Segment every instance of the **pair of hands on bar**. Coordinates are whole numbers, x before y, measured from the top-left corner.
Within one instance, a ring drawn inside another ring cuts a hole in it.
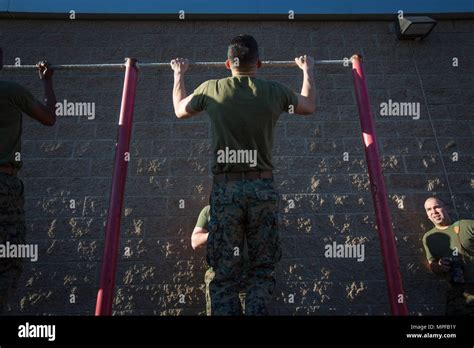
[[[303,55],[294,59],[296,64],[299,68],[305,72],[312,71],[314,66],[314,58],[308,55]],[[188,70],[189,66],[189,60],[184,58],[176,58],[170,61],[170,65],[175,74],[183,74]]]

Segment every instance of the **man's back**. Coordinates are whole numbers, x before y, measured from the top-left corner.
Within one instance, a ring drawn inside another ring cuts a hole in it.
[[[220,163],[217,156],[213,169],[214,173],[247,171],[252,170],[272,170],[271,154],[273,143],[274,128],[280,114],[289,109],[291,104],[295,109],[298,102],[297,95],[285,86],[277,82],[265,80],[249,76],[235,76],[217,80],[209,80],[202,84],[195,90],[191,105],[194,110],[206,110],[210,117],[212,128],[212,147],[215,152],[228,150],[246,150],[251,151],[256,150],[257,160],[256,165],[250,167],[248,163],[232,163],[232,161],[224,161]]]

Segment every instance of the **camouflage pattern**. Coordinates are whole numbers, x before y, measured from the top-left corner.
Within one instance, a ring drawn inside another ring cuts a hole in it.
[[[446,315],[451,316],[474,316],[474,283],[450,283],[449,288],[447,294],[447,298]]]
[[[211,300],[209,286],[210,282],[214,279],[215,275],[214,271],[211,267],[207,269],[205,274],[206,296],[206,315],[211,317],[212,311],[211,304]],[[244,273],[240,282],[239,301],[240,299],[240,313],[243,314],[245,313],[245,306],[247,277]]]
[[[278,195],[274,188],[272,178],[247,181],[235,181],[214,183],[210,198],[211,214],[207,247],[207,260],[209,264],[215,271],[215,277],[211,280],[209,285],[212,311],[213,315],[240,315],[239,286],[239,281],[243,271],[243,246],[245,237],[248,248],[248,286],[246,290],[245,309],[245,315],[267,315],[275,284],[275,277],[274,273],[275,265],[281,258],[281,251],[278,228]]]
[[[4,244],[8,241],[12,244],[25,244],[25,219],[24,208],[23,185],[22,181],[15,176],[11,176],[0,172],[0,244]],[[0,313],[2,313],[9,297],[14,291],[23,269],[21,258],[0,258]]]

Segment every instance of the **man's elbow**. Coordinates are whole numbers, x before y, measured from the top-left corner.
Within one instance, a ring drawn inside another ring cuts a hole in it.
[[[316,107],[315,105],[313,106],[309,105],[297,110],[297,113],[300,115],[311,115],[316,111]]]
[[[191,238],[191,245],[193,250],[197,250],[201,248],[202,246],[202,242],[201,244],[198,238],[197,238],[193,235]]]
[[[190,117],[190,115],[186,113],[175,113],[176,117],[179,119],[185,119]]]
[[[182,119],[186,119],[194,116],[199,114],[201,112],[197,112],[187,106],[183,106],[181,107],[175,108],[175,114],[177,118]]]
[[[40,121],[42,125],[50,127],[55,125],[57,117],[53,112],[53,114],[49,114],[48,117],[47,117]]]
[[[316,102],[314,98],[307,98],[305,107],[308,115],[311,114],[313,114],[316,110]]]
[[[305,115],[309,115],[313,114],[316,110],[316,105],[312,104],[314,105],[311,105],[307,107]]]
[[[316,110],[316,101],[310,98],[303,98],[301,99],[300,99],[295,111],[297,114],[302,115],[309,115],[313,114]]]
[[[178,119],[185,118],[188,116],[188,115],[185,109],[181,108],[175,108],[175,114]]]
[[[180,107],[176,107],[175,105],[174,109],[174,113],[177,118],[181,118],[181,112],[179,108]]]
[[[55,125],[56,123],[56,116],[54,115],[50,117],[44,124],[45,126],[49,126],[50,127]]]
[[[192,241],[191,244],[193,250],[197,250],[202,248],[203,246],[203,244],[201,243],[199,243]]]

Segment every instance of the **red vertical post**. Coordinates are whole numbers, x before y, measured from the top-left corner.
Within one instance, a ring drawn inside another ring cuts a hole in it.
[[[121,220],[129,154],[136,89],[138,74],[138,69],[136,65],[136,60],[132,58],[127,58],[125,66],[125,74],[119,122],[118,136],[116,145],[115,162],[109,203],[104,250],[100,283],[100,287],[98,291],[95,316],[111,315],[114,292],[117,263],[117,257],[120,234]]]
[[[408,311],[400,271],[399,261],[396,246],[387,200],[387,195],[380,162],[375,130],[369,97],[360,55],[354,55],[352,58],[352,70],[360,120],[370,183],[371,190],[382,254],[387,285],[390,306],[392,315],[408,315]]]

